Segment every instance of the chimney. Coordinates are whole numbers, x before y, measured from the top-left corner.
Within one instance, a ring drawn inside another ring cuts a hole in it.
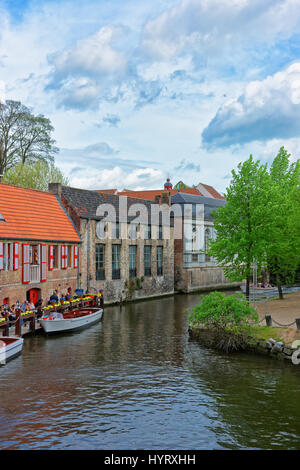
[[[162,204],[167,204],[169,207],[171,204],[171,195],[169,191],[165,191],[163,192],[162,193],[161,200]]]
[[[57,196],[60,201],[61,199],[62,191],[62,187],[61,183],[49,183],[48,186],[48,191],[53,193]]]
[[[161,195],[156,195],[155,198],[155,203],[159,204],[160,206],[161,202]]]

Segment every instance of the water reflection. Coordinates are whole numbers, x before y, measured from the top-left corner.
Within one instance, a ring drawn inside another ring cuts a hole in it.
[[[67,335],[26,339],[22,356],[0,369],[0,448],[107,449],[172,449],[265,448],[299,448],[299,424],[300,407],[298,401],[300,385],[300,369],[265,358],[243,355],[223,355],[202,347],[188,339],[185,309],[194,305],[199,295],[179,295],[173,297],[106,309],[102,322],[84,331]]]

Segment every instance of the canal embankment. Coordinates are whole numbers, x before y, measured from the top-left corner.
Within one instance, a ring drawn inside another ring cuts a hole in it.
[[[219,293],[214,293],[210,295],[191,311],[188,330],[190,338],[196,340],[203,345],[227,352],[240,351],[269,356],[276,359],[287,360],[294,364],[300,364],[300,335],[299,324],[300,312],[299,308],[300,292],[289,294],[284,300],[271,299],[267,301],[263,300],[249,304],[237,294],[227,297]]]

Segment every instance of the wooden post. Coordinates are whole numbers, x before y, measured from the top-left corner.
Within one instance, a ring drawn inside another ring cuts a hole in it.
[[[3,329],[3,335],[5,336],[9,336],[9,316],[8,312],[5,312],[5,318],[7,323]]]
[[[16,312],[16,316],[15,331],[15,335],[17,336],[21,336],[21,311],[20,309],[16,309],[15,312]]]
[[[32,334],[35,334],[35,314],[33,314],[32,318],[30,320],[30,330]]]
[[[298,330],[300,330],[300,318],[296,318],[296,325]]]
[[[265,317],[267,327],[268,326],[272,326],[272,318],[270,314],[266,314]]]

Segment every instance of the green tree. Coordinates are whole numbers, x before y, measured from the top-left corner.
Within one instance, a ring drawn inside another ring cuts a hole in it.
[[[268,240],[266,248],[268,268],[275,277],[280,299],[283,298],[282,287],[282,278],[287,275],[294,275],[300,262],[300,161],[295,162],[290,164],[290,155],[282,146],[269,169],[269,177],[270,197],[268,201],[270,208],[268,212],[272,216],[268,222],[268,230],[266,233]]]
[[[49,163],[41,160],[39,160],[32,164],[26,163],[25,164],[19,163],[7,171],[4,176],[3,181],[5,183],[28,188],[46,191],[48,190],[48,183],[61,183],[64,185],[68,185],[69,181],[63,174],[60,169],[56,167],[53,163]]]
[[[216,233],[216,239],[210,242],[209,255],[215,258],[224,269],[225,274],[231,281],[240,281],[246,278],[246,295],[249,299],[249,292],[251,269],[253,263],[257,264],[259,270],[265,261],[266,253],[266,224],[264,218],[270,207],[265,205],[269,197],[268,178],[267,166],[254,161],[252,155],[248,160],[238,165],[238,171],[232,171],[232,180],[225,193],[226,205],[220,208],[213,214]]]
[[[34,116],[29,108],[17,101],[9,100],[4,103],[0,104],[0,174],[3,174],[17,163],[33,162],[38,160],[42,160],[50,162],[54,162],[54,155],[58,150],[55,146],[55,141],[50,137],[53,130],[50,120],[41,115]]]

